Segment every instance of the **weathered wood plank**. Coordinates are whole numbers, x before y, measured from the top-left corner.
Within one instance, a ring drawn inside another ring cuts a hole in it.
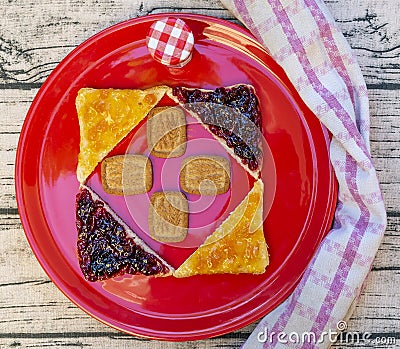
[[[68,325],[68,332],[95,332],[100,330],[102,326],[69,302],[49,280],[35,259],[21,229],[11,229],[0,233],[0,312],[2,316],[0,320],[0,333],[27,333],[53,332],[58,333]],[[400,266],[398,261],[393,261],[385,267],[386,261],[382,261],[380,256],[375,262],[366,287],[357,306],[357,310],[352,319],[354,327],[376,332],[382,330],[380,323],[375,319],[385,319],[385,330],[393,332],[398,330],[400,307],[400,290],[397,286],[400,282]],[[386,241],[387,245],[391,246],[391,254],[393,255],[395,241]],[[104,327],[103,331],[112,331]],[[10,328],[7,332],[6,327]]]
[[[141,339],[135,339],[121,335],[103,335],[103,333],[99,333],[94,337],[83,334],[79,338],[72,336],[71,338],[68,334],[60,333],[56,336],[50,338],[46,338],[39,337],[47,333],[39,334],[37,338],[23,338],[7,339],[1,348],[55,348],[66,347],[74,349],[80,349],[88,347],[99,348],[124,348],[147,349],[151,347],[157,346],[158,342]],[[223,337],[205,341],[178,343],[162,343],[162,348],[169,349],[217,349],[228,348],[226,349],[238,348],[243,342],[243,338],[229,338]],[[383,344],[379,345],[374,343],[368,343],[355,344],[353,343],[339,342],[331,348],[341,349],[352,348],[362,348],[360,349],[373,348],[377,349],[384,348],[396,348],[395,344]],[[371,333],[371,340],[375,340],[379,337],[382,341],[385,338],[389,339],[392,334],[380,333]],[[398,341],[398,337],[393,338]]]
[[[92,35],[109,26],[124,20],[153,13],[173,11],[180,12],[192,12],[211,15],[228,19],[234,19],[222,6],[217,0],[210,1],[204,0],[194,2],[157,0],[158,1],[122,1],[114,2],[93,0],[84,2],[72,1],[61,1],[53,2],[45,1],[31,2],[19,1],[9,2],[5,10],[4,21],[0,27],[0,85],[11,84],[21,87],[25,84],[28,86],[43,82],[56,65],[69,51]],[[25,16],[31,12],[34,16]]]
[[[340,27],[350,44],[354,48],[368,84],[377,88],[399,88],[400,56],[400,25],[398,20],[398,16],[394,15],[393,9],[397,7],[396,2],[391,0],[383,0],[378,2],[373,0],[363,0],[344,4],[343,1],[331,1],[327,3]]]
[[[112,335],[106,335],[99,333],[94,336],[87,336],[83,333],[78,337],[69,337],[69,334],[58,333],[58,336],[40,338],[24,338],[6,339],[4,348],[10,348],[14,347],[23,348],[39,347],[40,348],[58,348],[66,346],[73,349],[79,349],[87,347],[98,348],[124,348],[147,349],[155,346],[166,349],[216,349],[229,348],[227,349],[238,348],[244,341],[243,337],[237,338],[218,338],[205,341],[177,343],[164,343],[135,338],[120,334]]]
[[[55,4],[45,0],[27,3],[21,0],[7,3],[4,19],[0,29],[0,85],[12,84],[24,88],[35,87],[37,83],[41,84],[59,61],[74,47],[95,33],[115,23],[131,18],[148,14],[172,11],[179,12],[194,12],[234,20],[231,14],[223,8],[220,2],[215,0],[209,1],[203,0],[194,2],[157,0],[149,1],[120,1],[111,3],[107,0],[80,2],[58,0]],[[356,52],[368,84],[377,88],[394,88],[398,85],[400,70],[399,59],[400,55],[399,26],[391,12],[390,0],[382,1],[378,7],[374,1],[357,1],[354,7],[343,6],[342,1],[332,1],[328,3],[341,28]],[[34,16],[25,16],[31,12]]]
[[[9,89],[5,90],[0,90],[0,135],[1,139],[0,146],[0,199],[0,214],[15,213],[16,209],[14,182],[15,156],[20,132],[24,120],[37,89],[27,90],[16,90]],[[3,226],[3,219],[1,223]]]
[[[379,176],[386,201],[387,209],[395,212],[399,211],[400,193],[396,189],[400,180],[399,172],[400,146],[400,118],[400,90],[370,90],[371,124],[371,149],[373,160]],[[0,169],[0,184],[2,188],[0,195],[0,209],[16,208],[13,176],[14,170],[14,163],[19,133],[30,105],[38,89],[28,90],[8,89],[0,91],[0,112],[3,116],[0,120],[0,136],[2,140],[0,144],[0,157],[2,165]]]
[[[390,217],[387,231],[377,254],[373,269],[377,271],[380,270],[400,270],[400,261],[397,255],[398,247],[400,214],[398,217]],[[29,247],[26,243],[25,239],[18,216],[15,214],[13,215],[3,215],[1,220],[0,229],[0,261],[2,260],[1,255],[7,255],[9,257],[13,255],[13,251],[6,250],[9,245],[7,241],[10,240],[10,236],[17,241],[19,247],[17,251],[33,257],[33,255]],[[17,282],[30,281],[34,274],[27,273],[28,280],[24,278],[24,274],[21,274],[25,269],[16,269],[7,275],[6,270],[3,270],[4,274],[10,282]],[[13,262],[17,266],[22,263],[16,259],[20,257],[17,253]],[[33,259],[29,261],[28,265],[37,264],[37,260]],[[40,276],[34,276],[35,280]],[[26,246],[23,248],[20,246]]]

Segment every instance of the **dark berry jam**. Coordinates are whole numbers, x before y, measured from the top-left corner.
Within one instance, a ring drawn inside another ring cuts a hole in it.
[[[211,132],[217,136],[224,139],[227,146],[233,149],[235,154],[242,159],[242,163],[248,166],[250,170],[255,171],[259,170],[262,153],[260,145],[261,137],[261,113],[258,99],[252,88],[247,85],[238,85],[228,88],[219,87],[213,91],[202,91],[198,89],[188,89],[184,87],[173,87],[173,95],[177,97],[180,103],[186,104],[186,107],[195,112],[205,124],[207,124]]]
[[[105,206],[105,203],[99,200],[93,200],[92,196],[87,189],[81,188],[76,197],[76,224],[78,232],[78,238],[77,247],[80,267],[85,278],[89,281],[96,281],[103,280],[125,274],[142,274],[147,275],[164,274],[169,272],[169,268],[155,255],[147,252],[130,237],[127,234],[124,227],[114,219]]]

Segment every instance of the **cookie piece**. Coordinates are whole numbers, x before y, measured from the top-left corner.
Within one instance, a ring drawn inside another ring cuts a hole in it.
[[[153,155],[157,157],[163,158],[180,157],[186,152],[186,118],[182,109],[178,107],[166,107],[159,107],[152,109],[148,116],[147,127],[147,133],[148,147]]]
[[[228,159],[218,156],[212,156],[203,155],[199,156],[192,156],[185,158],[182,164],[180,174],[180,187],[186,192],[192,194],[199,194],[209,196],[226,193],[230,186],[230,163]]]
[[[141,155],[125,154],[127,155],[119,155],[107,158],[101,163],[101,178],[104,191],[110,194],[119,195],[129,195],[147,193],[152,188],[152,165],[150,160],[148,157]]]
[[[188,227],[188,203],[184,194],[180,192],[167,191],[165,192],[155,192],[151,197],[151,204],[149,208],[149,215],[148,219],[149,221],[150,235],[156,240],[162,242],[181,242],[186,238]]]

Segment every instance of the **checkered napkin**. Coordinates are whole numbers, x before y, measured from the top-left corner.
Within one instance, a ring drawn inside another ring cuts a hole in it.
[[[283,332],[287,334],[294,332],[300,335],[304,333],[315,333],[317,341],[323,332],[336,331],[338,322],[347,319],[360,293],[382,238],[386,225],[386,214],[376,173],[371,160],[369,145],[369,112],[367,90],[361,71],[350,48],[322,0],[222,0],[223,4],[243,22],[283,68],[305,102],[325,126],[329,129],[333,136],[330,146],[330,157],[339,185],[338,204],[332,229],[319,248],[296,289],[287,300],[263,319],[242,347],[247,349],[266,348],[328,348],[331,343],[327,337],[322,343],[296,341],[296,337],[281,336],[281,342],[276,334],[271,339],[259,333],[269,334]]]

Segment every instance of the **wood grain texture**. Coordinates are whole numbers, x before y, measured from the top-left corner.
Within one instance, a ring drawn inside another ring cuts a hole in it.
[[[171,11],[200,13],[236,21],[217,0],[92,0],[83,2],[74,0],[41,0],[37,1],[19,0],[0,0],[0,207],[0,348],[132,348],[147,349],[238,348],[254,328],[255,324],[221,337],[197,342],[169,343],[139,339],[118,332],[96,321],[72,304],[47,277],[30,250],[19,221],[14,192],[14,164],[19,133],[31,102],[44,80],[61,60],[77,45],[99,31],[113,24],[136,16]],[[400,344],[400,254],[399,250],[400,228],[400,195],[399,191],[400,141],[400,17],[395,15],[400,4],[397,0],[359,0],[355,1],[333,0],[326,2],[357,56],[369,88],[371,112],[371,149],[388,210],[388,228],[361,297],[349,324],[349,331],[370,331],[373,338],[388,336],[395,337]],[[339,343],[334,348],[394,348],[394,345],[378,345],[374,343],[358,345]]]

